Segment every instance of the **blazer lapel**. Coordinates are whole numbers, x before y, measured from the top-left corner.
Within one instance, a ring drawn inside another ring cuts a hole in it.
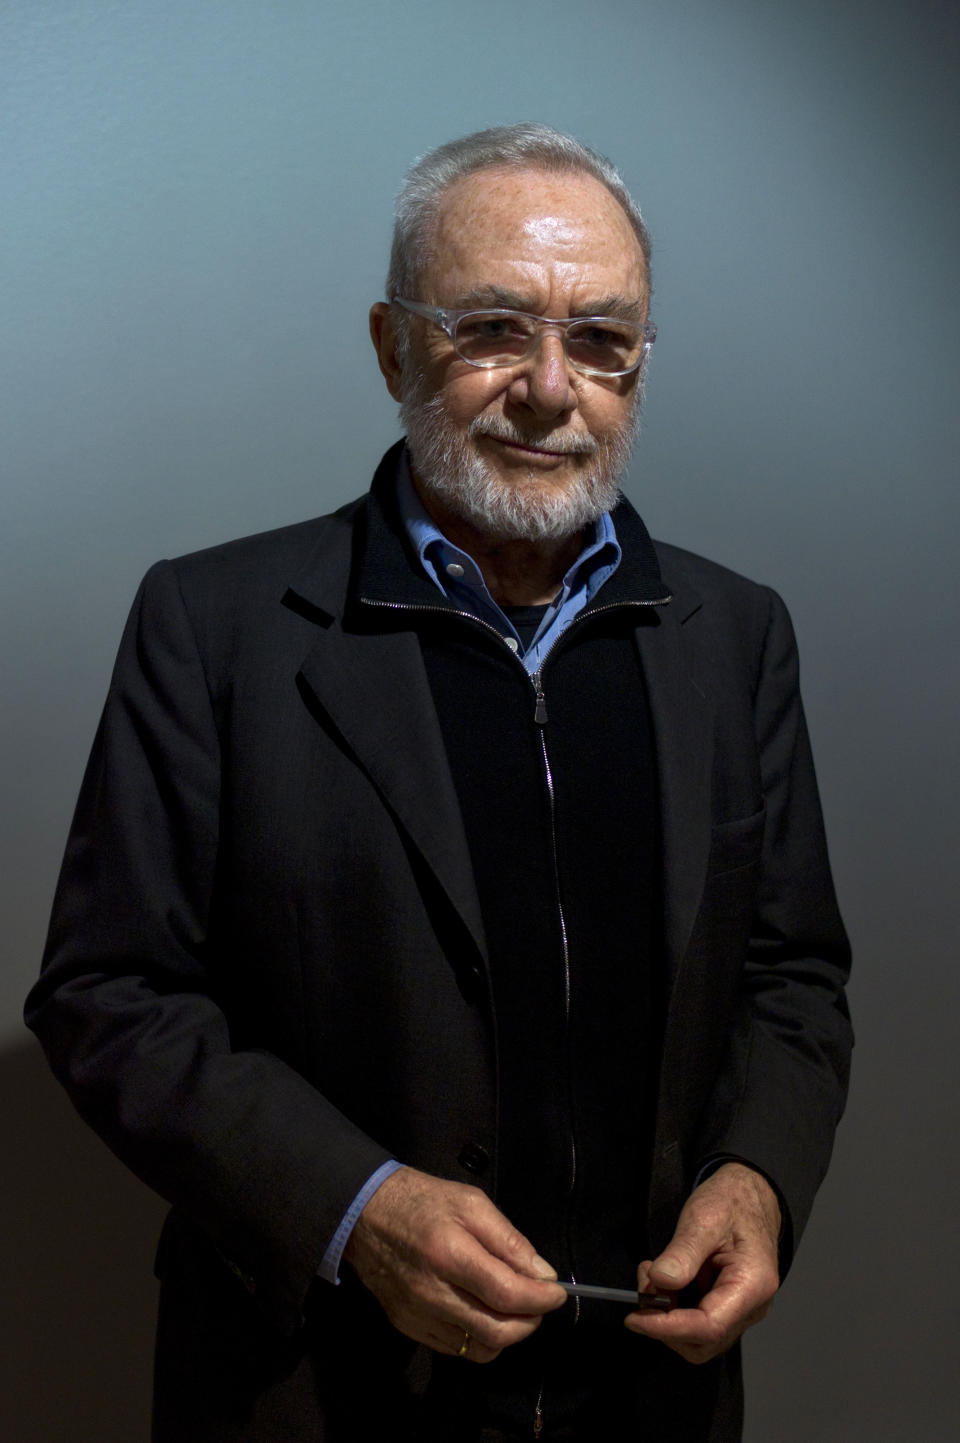
[[[463,823],[417,638],[412,629],[393,628],[384,632],[344,631],[341,621],[349,569],[348,548],[327,543],[297,580],[287,596],[287,603],[318,622],[314,644],[302,663],[298,683],[309,701],[331,723],[433,873],[465,925],[484,961],[486,948],[480,910]]]
[[[664,939],[669,981],[672,988],[686,949],[703,889],[710,844],[710,795],[713,745],[713,705],[689,673],[685,658],[684,627],[701,607],[698,597],[676,593],[673,601],[637,629],[637,643],[647,687],[659,776],[663,857]]]

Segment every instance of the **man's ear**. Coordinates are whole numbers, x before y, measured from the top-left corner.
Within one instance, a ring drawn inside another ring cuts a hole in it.
[[[385,302],[377,302],[371,308],[369,318],[370,335],[377,354],[379,366],[384,377],[388,391],[395,401],[399,402],[402,398],[402,383],[401,366],[397,352],[397,337],[395,315],[392,307]]]

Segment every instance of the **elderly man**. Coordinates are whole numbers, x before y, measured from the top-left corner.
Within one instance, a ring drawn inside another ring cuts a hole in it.
[[[652,343],[648,231],[616,171],[595,153],[543,126],[517,126],[475,134],[425,156],[401,191],[386,302],[371,309],[373,345],[408,438],[385,456],[368,495],[332,516],[153,567],[133,608],[68,845],[44,967],[27,1013],[78,1108],[118,1154],[174,1205],[157,1255],[161,1290],[154,1437],[162,1442],[555,1439],[734,1440],[740,1436],[739,1334],[766,1312],[825,1170],[844,1095],[850,1040],[843,990],[848,955],[830,881],[788,619],[773,593],[676,548],[655,545],[618,488],[635,435],[644,367]],[[634,1302],[568,1294],[568,1283],[634,1291]]]

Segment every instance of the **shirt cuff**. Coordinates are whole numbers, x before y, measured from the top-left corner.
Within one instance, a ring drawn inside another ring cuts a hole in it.
[[[337,1286],[340,1282],[339,1269],[344,1249],[363,1209],[384,1181],[405,1164],[391,1160],[380,1166],[370,1177],[358,1193],[344,1215],[325,1252],[318,1270],[318,1277]]]

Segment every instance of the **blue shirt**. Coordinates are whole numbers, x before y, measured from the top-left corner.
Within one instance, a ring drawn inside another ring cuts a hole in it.
[[[398,469],[398,500],[401,518],[424,573],[442,594],[462,609],[495,626],[520,657],[529,675],[537,672],[548,651],[618,567],[622,555],[610,515],[605,512],[594,525],[586,545],[564,576],[558,594],[548,606],[532,642],[526,651],[515,628],[490,594],[477,563],[442,534],[425,509],[414,486],[407,451],[403,451]]]
[[[608,512],[596,522],[584,548],[565,575],[555,599],[547,607],[531,644],[525,649],[517,631],[490,594],[477,563],[445,537],[431,519],[414,486],[406,448],[398,465],[397,490],[400,518],[423,571],[443,595],[459,607],[495,627],[521,659],[530,676],[536,673],[550,648],[618,567],[622,553]],[[367,1181],[345,1213],[321,1261],[319,1276],[330,1283],[339,1284],[339,1267],[343,1251],[362,1210],[381,1184],[404,1164],[391,1160],[380,1166]]]

